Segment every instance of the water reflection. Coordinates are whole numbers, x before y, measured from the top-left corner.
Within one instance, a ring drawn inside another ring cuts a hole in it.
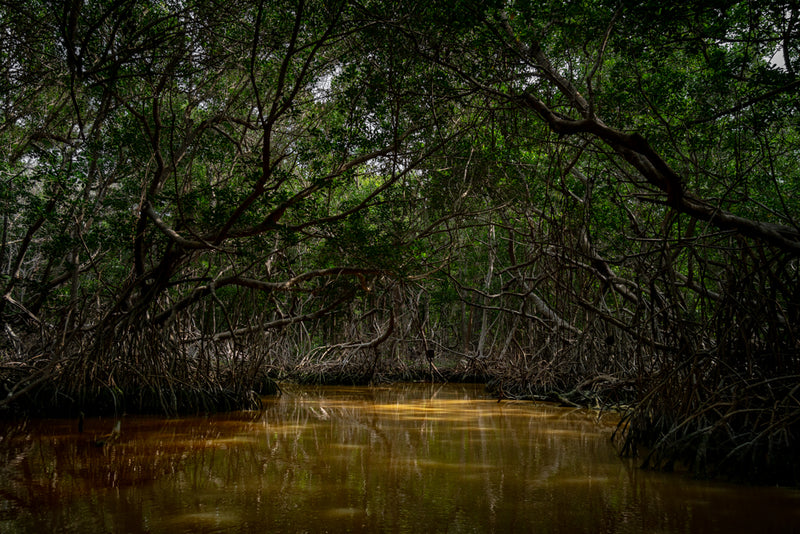
[[[0,532],[646,532],[800,532],[800,492],[702,483],[675,476],[644,472],[618,459],[609,442],[614,415],[519,402],[498,402],[483,395],[481,386],[408,385],[383,388],[298,388],[277,399],[267,399],[264,411],[181,419],[124,417],[120,441],[106,447],[95,447],[93,439],[113,428],[113,419],[87,419],[83,435],[72,421],[35,421],[5,426],[0,446]]]

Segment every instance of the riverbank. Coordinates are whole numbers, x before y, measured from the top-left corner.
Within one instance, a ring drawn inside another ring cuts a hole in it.
[[[729,480],[744,483],[800,485],[800,465],[794,453],[798,424],[796,411],[785,410],[785,417],[776,420],[769,429],[785,429],[782,440],[776,440],[749,425],[725,426],[726,416],[717,417],[715,411],[701,411],[702,421],[692,414],[684,415],[670,411],[671,404],[658,393],[659,381],[642,384],[628,376],[607,374],[554,376],[545,381],[508,369],[489,358],[461,358],[403,360],[380,360],[320,361],[291,366],[265,365],[259,370],[236,374],[221,372],[218,379],[192,385],[188,381],[162,377],[144,384],[131,381],[90,385],[82,389],[69,389],[69,377],[30,385],[20,382],[4,381],[5,390],[20,386],[22,392],[1,407],[0,418],[105,416],[160,414],[174,417],[260,409],[265,396],[279,395],[284,385],[315,385],[382,386],[399,383],[424,382],[433,384],[452,383],[477,383],[494,399],[544,401],[566,407],[612,410],[622,413],[622,422],[616,434],[621,455],[637,460],[644,467],[666,472],[682,465],[697,477]],[[752,398],[738,400],[750,408],[739,413],[781,414],[771,404],[754,405]],[[738,428],[738,433],[749,432],[751,439],[729,435]]]
[[[228,378],[203,384],[171,379],[151,380],[145,384],[135,381],[90,384],[81,388],[69,387],[69,376],[56,376],[51,380],[38,383],[17,373],[7,373],[2,381],[5,391],[21,389],[0,411],[0,416],[75,417],[80,413],[87,415],[144,414],[188,415],[234,411],[258,408],[259,397],[280,394],[280,384],[361,386],[419,382],[440,383],[473,383],[484,384],[488,393],[499,399],[547,401],[570,407],[596,407],[627,404],[633,401],[634,391],[632,382],[607,375],[569,380],[562,378],[563,387],[529,381],[508,372],[499,372],[489,359],[471,358],[442,358],[434,362],[423,359],[404,361],[324,361],[290,366],[266,365],[254,372],[245,373],[237,380]]]

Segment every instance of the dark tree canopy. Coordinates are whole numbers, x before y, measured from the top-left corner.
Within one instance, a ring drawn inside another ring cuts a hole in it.
[[[787,2],[480,2],[218,1],[157,2],[7,2],[0,6],[0,279],[0,408],[71,412],[88,406],[175,412],[245,406],[275,378],[411,376],[434,367],[423,356],[436,354],[457,373],[482,376],[499,396],[630,406],[620,429],[625,453],[646,445],[650,465],[665,467],[680,459],[704,474],[733,473],[796,481],[800,474],[793,455],[800,429],[797,389],[800,310],[800,135],[800,9]]]

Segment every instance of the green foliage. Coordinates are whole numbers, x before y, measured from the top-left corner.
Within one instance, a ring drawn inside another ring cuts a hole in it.
[[[740,374],[764,368],[753,355],[796,352],[798,216],[800,212],[798,11],[783,2],[493,2],[223,2],[196,0],[179,3],[90,0],[76,3],[12,2],[0,6],[0,219],[0,318],[22,334],[3,333],[0,349],[56,347],[84,380],[127,381],[119,361],[143,361],[139,375],[193,367],[203,377],[211,360],[237,362],[243,348],[263,355],[263,346],[310,354],[318,345],[377,338],[392,325],[392,350],[413,352],[430,341],[465,356],[499,353],[506,359],[498,368],[518,367],[521,379],[563,385],[594,374],[643,377],[681,364],[676,354],[737,354],[728,364]]]

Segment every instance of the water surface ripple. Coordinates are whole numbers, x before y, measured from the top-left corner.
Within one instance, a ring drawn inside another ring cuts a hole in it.
[[[39,420],[20,423],[0,422],[0,532],[72,532],[159,533],[194,532],[411,532],[683,533],[800,532],[800,491],[775,488],[760,488],[696,481],[681,475],[645,472],[618,457],[610,441],[615,415],[523,402],[495,401],[476,385],[415,385],[370,388],[338,387],[292,388],[279,398],[266,398],[264,411],[175,419],[123,416],[120,440],[99,448],[93,442],[114,426],[114,419],[89,419],[80,435],[73,420]]]

